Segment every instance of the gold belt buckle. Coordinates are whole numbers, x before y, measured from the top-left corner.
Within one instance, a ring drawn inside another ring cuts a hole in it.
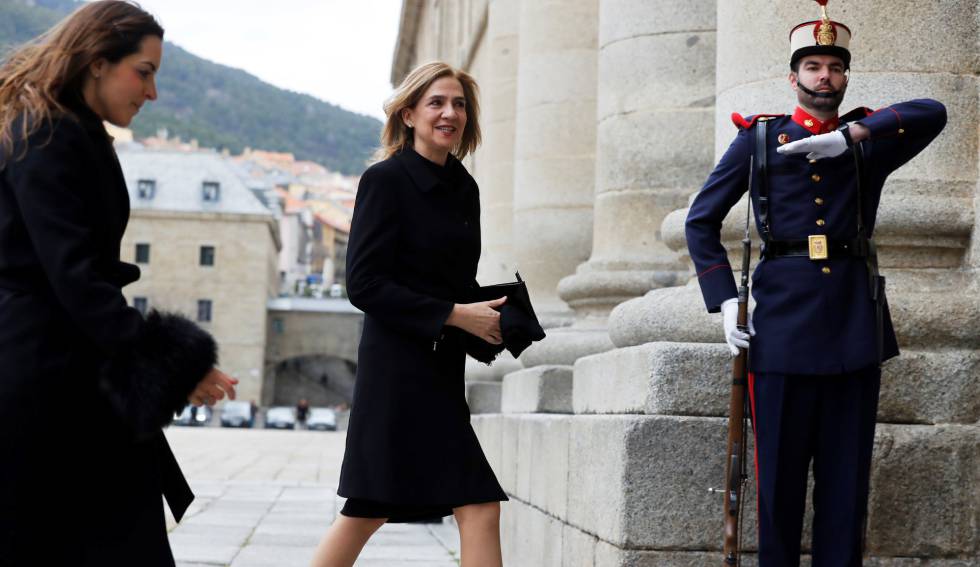
[[[809,258],[812,260],[824,260],[829,258],[828,243],[826,235],[808,235],[809,247]]]

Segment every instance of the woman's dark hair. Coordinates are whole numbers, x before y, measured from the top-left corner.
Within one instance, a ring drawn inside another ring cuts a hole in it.
[[[102,0],[85,4],[45,33],[11,53],[0,66],[0,161],[10,158],[16,138],[25,139],[55,116],[72,113],[70,105],[81,98],[81,88],[89,66],[102,58],[113,64],[138,51],[142,42],[148,35],[163,39],[164,30],[154,18],[134,3],[120,0]]]

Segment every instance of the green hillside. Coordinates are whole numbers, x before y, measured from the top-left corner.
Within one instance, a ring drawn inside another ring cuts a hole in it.
[[[315,161],[333,170],[354,175],[363,171],[366,161],[377,146],[381,125],[377,119],[353,113],[312,97],[274,87],[245,72],[202,59],[169,42],[164,49],[164,63],[158,77],[159,100],[146,106],[131,126],[137,137],[151,136],[163,127],[173,136],[198,140],[202,146],[226,148],[237,154],[245,147],[295,153],[297,158]],[[41,33],[78,4],[73,0],[0,0],[0,49],[6,50]]]

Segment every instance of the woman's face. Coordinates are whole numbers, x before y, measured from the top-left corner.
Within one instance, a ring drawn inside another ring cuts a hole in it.
[[[147,100],[155,100],[157,96],[155,76],[161,64],[162,52],[162,42],[159,37],[148,35],[141,41],[139,51],[128,56],[115,63],[100,60],[90,66],[88,79],[83,87],[83,95],[90,108],[102,119],[120,127],[127,127]]]
[[[454,77],[444,77],[434,81],[414,107],[404,110],[402,118],[406,124],[413,129],[413,146],[417,152],[433,161],[444,163],[449,152],[460,143],[467,119],[466,108],[466,101],[462,84]]]

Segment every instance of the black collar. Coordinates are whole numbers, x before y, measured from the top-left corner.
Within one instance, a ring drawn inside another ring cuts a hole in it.
[[[433,163],[410,147],[407,147],[395,154],[396,159],[401,163],[418,189],[423,192],[427,192],[443,183],[440,177],[433,169]],[[470,176],[464,167],[455,156],[449,153],[445,166],[452,179],[456,180]]]
[[[84,101],[80,95],[67,97],[63,103],[74,115],[82,126],[91,134],[99,135],[107,139],[111,139],[104,126],[103,121]]]

